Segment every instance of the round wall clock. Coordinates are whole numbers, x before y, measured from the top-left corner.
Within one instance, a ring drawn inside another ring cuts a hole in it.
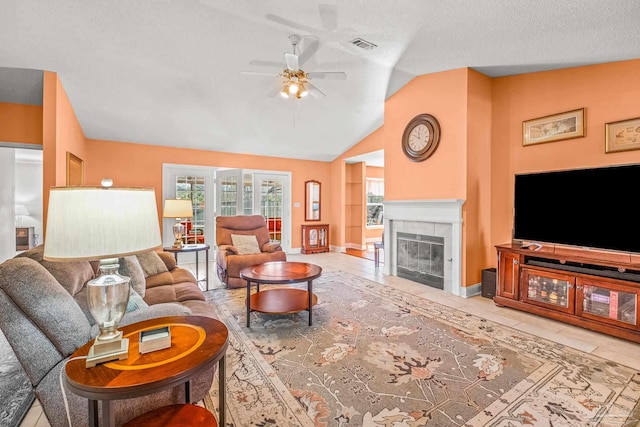
[[[405,128],[402,138],[402,147],[403,151],[408,158],[414,161],[423,161],[430,157],[436,149],[438,145],[440,137],[440,127],[436,118],[429,114],[420,114],[412,119]]]

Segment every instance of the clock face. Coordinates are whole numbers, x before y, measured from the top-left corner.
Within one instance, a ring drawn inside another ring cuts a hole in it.
[[[429,140],[430,130],[423,122],[414,127],[411,131],[409,135],[408,146],[413,150],[417,152],[423,150],[426,146]]]
[[[402,137],[402,148],[405,155],[410,159],[414,161],[423,161],[430,157],[434,152],[438,145],[440,137],[440,127],[438,122],[434,116],[427,114],[420,114],[412,119],[406,127]]]

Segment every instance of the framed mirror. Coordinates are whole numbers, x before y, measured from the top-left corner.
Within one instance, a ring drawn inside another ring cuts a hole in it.
[[[305,221],[320,221],[321,202],[320,195],[320,182],[315,180],[305,181]]]

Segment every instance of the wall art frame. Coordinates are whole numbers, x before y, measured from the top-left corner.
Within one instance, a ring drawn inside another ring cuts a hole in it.
[[[640,117],[622,120],[605,124],[605,153],[625,151],[640,149]]]
[[[523,122],[523,146],[538,144],[576,138],[585,137],[585,108],[578,109],[556,114],[528,120]]]

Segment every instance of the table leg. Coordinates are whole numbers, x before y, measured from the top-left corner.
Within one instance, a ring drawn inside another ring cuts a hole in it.
[[[190,383],[190,380],[189,380],[185,382],[185,403],[187,403],[187,404],[191,403]]]
[[[246,289],[247,287],[246,304],[246,325],[249,329],[250,325],[250,314],[251,310],[250,301],[250,289],[251,283],[248,279],[247,284]]]
[[[110,400],[102,400],[102,427],[115,427],[115,416],[113,408]]]
[[[205,275],[206,279],[206,289],[208,292],[209,288],[209,250],[207,247],[206,252],[206,271]]]
[[[313,304],[312,281],[308,281],[308,302],[309,322],[309,326],[312,326],[312,310]]]
[[[98,427],[99,423],[99,419],[98,402],[97,400],[89,399],[88,402],[89,426],[92,427]]]
[[[174,257],[177,265],[178,261],[178,252],[174,252]]]
[[[224,427],[225,425],[226,397],[226,372],[225,355],[220,359],[218,371],[219,381],[219,426]]]
[[[198,283],[200,281],[199,276],[199,266],[198,251],[195,251],[196,259],[196,277]]]

